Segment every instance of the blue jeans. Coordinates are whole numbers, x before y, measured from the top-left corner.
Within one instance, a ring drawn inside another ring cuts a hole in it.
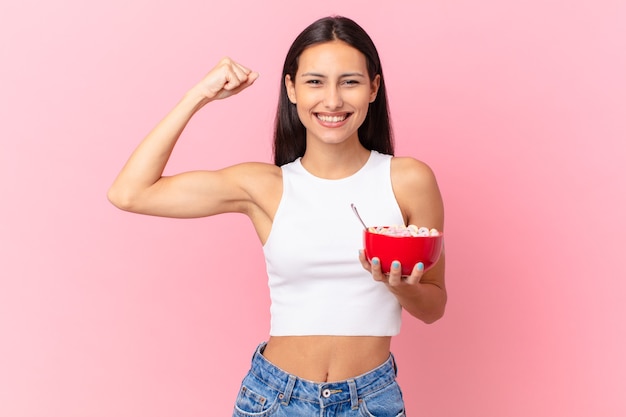
[[[405,416],[402,394],[396,380],[396,370],[393,354],[380,366],[360,376],[342,381],[336,382],[320,383],[303,380],[280,369],[268,361],[262,354],[266,343],[261,343],[253,356],[251,368],[243,380],[234,408],[233,417],[397,417]]]

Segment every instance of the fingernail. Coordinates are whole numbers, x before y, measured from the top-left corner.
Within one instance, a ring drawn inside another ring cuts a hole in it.
[[[422,262],[418,262],[417,267],[417,268],[419,271],[423,271],[424,269],[424,264]]]
[[[392,267],[396,269],[400,267],[400,263],[397,261],[393,261],[392,263]]]
[[[373,258],[372,260],[372,264],[377,265],[379,265],[380,262],[378,258]]]

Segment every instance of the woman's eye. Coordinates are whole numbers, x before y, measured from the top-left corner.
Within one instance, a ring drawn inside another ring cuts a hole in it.
[[[313,79],[311,80],[307,80],[306,83],[310,85],[320,85],[322,81]]]
[[[355,80],[346,80],[345,79],[344,84],[351,86],[352,85],[358,85],[359,83],[359,81]]]

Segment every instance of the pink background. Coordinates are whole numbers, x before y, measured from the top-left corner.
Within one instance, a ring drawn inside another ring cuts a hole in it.
[[[170,171],[216,167],[247,160],[271,161],[270,136],[283,55],[297,33],[316,18],[337,12],[355,18],[373,36],[383,59],[400,153],[426,160],[437,173],[446,203],[449,303],[445,318],[430,327],[407,318],[395,345],[409,416],[624,416],[626,266],[624,262],[626,195],[626,3],[622,1],[389,1],[372,4],[360,0],[304,2],[111,0],[107,1],[4,1],[0,6],[0,174],[2,178],[0,216],[0,417],[227,416],[255,345],[266,337],[268,329],[268,299],[261,248],[246,217],[232,215],[196,220],[173,220],[138,216],[119,211],[106,202],[106,190],[133,147],[184,92],[226,54],[262,73],[256,85],[244,94],[206,109],[192,122],[172,160]]]

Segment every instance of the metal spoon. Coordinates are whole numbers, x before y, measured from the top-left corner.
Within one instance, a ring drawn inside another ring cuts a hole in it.
[[[357,217],[363,226],[366,231],[368,228],[364,222],[359,214],[357,209],[353,202],[352,204],[351,202],[351,207]]]

